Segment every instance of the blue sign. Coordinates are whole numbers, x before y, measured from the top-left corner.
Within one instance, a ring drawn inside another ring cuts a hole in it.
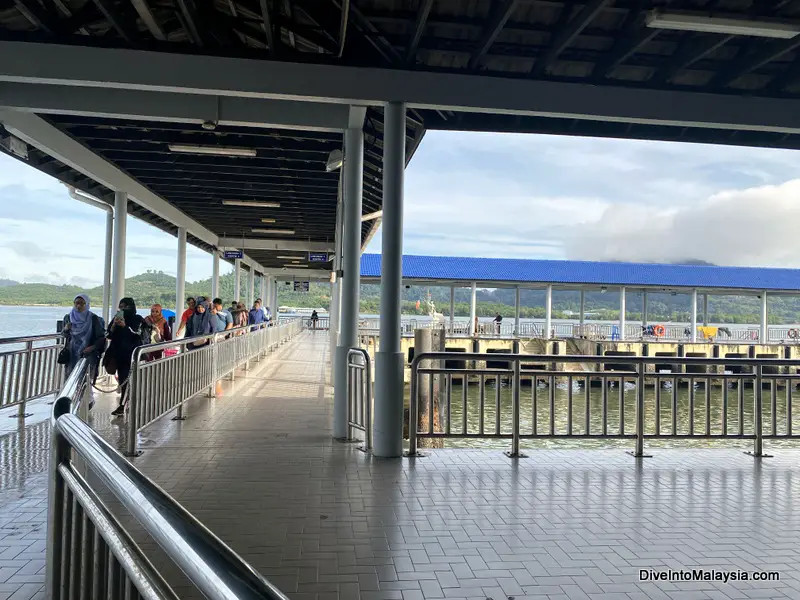
[[[324,263],[329,261],[328,253],[321,253],[309,252],[308,258],[309,262],[320,262]]]
[[[294,291],[297,292],[308,292],[309,290],[309,281],[294,281]]]
[[[227,250],[223,252],[223,257],[226,259],[243,259],[243,250]]]

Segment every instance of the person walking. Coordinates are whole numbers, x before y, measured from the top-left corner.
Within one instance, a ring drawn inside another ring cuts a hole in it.
[[[162,305],[157,303],[151,306],[151,314],[143,320],[152,327],[151,339],[151,343],[160,343],[172,340],[172,335],[169,323],[162,313]],[[162,358],[164,351],[157,351],[145,355],[145,361],[150,361]]]
[[[312,329],[315,330],[317,329],[317,323],[319,318],[316,310],[313,310],[311,314],[310,320],[312,325]]]
[[[494,317],[493,321],[495,325],[495,332],[498,336],[501,332],[501,326],[503,318],[499,313],[498,313],[495,318]]]
[[[196,337],[210,335],[216,331],[216,324],[217,318],[211,311],[211,307],[208,301],[204,296],[198,296],[196,301],[194,314],[187,324],[187,331],[190,331],[191,337]],[[186,347],[190,350],[198,349],[208,344],[210,340],[206,339],[191,343]]]
[[[118,407],[111,414],[118,417],[124,413],[127,397],[133,352],[139,346],[143,344],[143,333],[145,326],[144,319],[137,312],[135,301],[130,296],[120,300],[119,309],[113,321],[108,327],[107,337],[111,340],[104,361],[104,365],[110,374],[116,374],[120,385],[120,398]]]
[[[105,330],[103,319],[90,311],[90,301],[87,294],[79,294],[74,299],[72,311],[64,316],[63,320],[64,326],[62,332],[64,339],[64,346],[68,354],[68,358],[65,364],[65,376],[69,377],[80,359],[85,357],[89,364],[88,373],[89,381],[94,384],[97,377],[100,358],[106,347]],[[90,409],[94,404],[92,388],[90,386]]]
[[[215,324],[215,328],[217,332],[227,331],[233,328],[233,318],[230,311],[224,310],[222,300],[218,298],[213,299],[212,314],[214,314],[217,320]]]
[[[249,312],[249,317],[248,321],[250,325],[257,325],[261,324],[265,322],[265,318],[264,313],[261,309],[260,303],[257,299],[254,303],[252,308]],[[255,330],[256,326],[252,329]]]
[[[248,311],[243,303],[237,303],[236,308],[232,313],[234,328],[240,328],[248,325],[249,318]]]
[[[182,313],[179,327],[176,333],[176,338],[187,337],[191,337],[191,333],[185,331],[191,319],[195,312],[196,300],[192,297],[187,298],[187,299],[187,309]]]

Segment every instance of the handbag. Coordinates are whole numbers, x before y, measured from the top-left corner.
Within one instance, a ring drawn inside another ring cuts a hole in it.
[[[109,375],[115,375],[117,371],[116,359],[113,352],[106,352],[103,358],[103,366]]]
[[[57,360],[58,364],[65,365],[69,364],[71,356],[69,347],[66,344],[60,351],[58,355]]]

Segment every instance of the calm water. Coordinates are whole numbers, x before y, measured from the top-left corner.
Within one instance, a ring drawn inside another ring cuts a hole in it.
[[[572,385],[572,434],[586,433],[586,412],[588,395],[589,426],[590,434],[601,433],[603,421],[603,387],[595,384],[587,388],[582,378]],[[525,381],[521,392],[520,419],[522,435],[533,433],[534,399],[536,403],[536,422],[538,434],[549,433],[551,414],[550,390],[543,379],[535,388]],[[510,386],[504,380],[498,389],[493,379],[486,384],[483,416],[484,432],[492,434],[498,431],[497,410],[499,405],[499,432],[504,435],[512,432],[512,394]],[[635,432],[636,385],[630,380],[621,390],[618,384],[607,390],[607,430],[609,434],[619,433],[620,414],[624,414],[624,432]],[[618,447],[633,448],[633,439],[572,439],[522,440],[522,447]],[[653,439],[645,441],[645,447],[738,447],[751,450],[752,440]],[[570,392],[564,381],[554,386],[552,418],[555,434],[566,434],[569,421]],[[467,385],[466,410],[466,431],[471,434],[480,432],[481,418],[479,385]],[[453,384],[451,407],[451,433],[462,433],[464,425],[464,404],[463,387],[457,378]],[[711,384],[709,409],[711,434],[722,434],[723,386]],[[678,434],[688,434],[691,393],[685,383],[678,386],[676,419]],[[673,390],[669,381],[660,388],[660,430],[664,435],[672,432]],[[696,434],[705,432],[707,397],[703,383],[694,387],[694,430]],[[727,392],[727,422],[729,435],[738,432],[738,407],[740,392],[735,382],[729,382]],[[445,447],[509,448],[511,440],[456,439],[445,441]],[[645,393],[645,430],[648,435],[656,432],[656,389],[649,384]],[[741,395],[744,412],[744,434],[753,433],[754,394],[752,387],[742,386]],[[786,433],[786,389],[781,386],[776,389],[776,413],[778,434]],[[762,396],[764,433],[771,431],[771,390],[765,388]],[[800,416],[795,408],[792,417],[792,431],[800,431]],[[796,446],[798,442],[765,440],[765,447],[792,443]],[[442,404],[443,424],[446,407]]]
[[[67,307],[17,306],[0,306],[0,338],[6,338],[56,333],[56,322],[71,310]],[[137,311],[143,315],[149,314],[149,309]],[[101,309],[92,308],[93,312],[101,315]]]

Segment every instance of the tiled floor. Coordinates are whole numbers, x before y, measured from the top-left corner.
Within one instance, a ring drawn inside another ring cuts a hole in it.
[[[780,450],[775,457],[758,462],[736,450],[653,450],[654,457],[639,462],[619,450],[528,450],[529,458],[513,462],[497,451],[439,450],[417,459],[379,460],[330,439],[332,391],[326,384],[327,337],[321,332],[304,334],[247,374],[241,374],[220,399],[192,401],[186,422],[157,422],[142,439],[145,453],[134,462],[294,600],[466,598],[473,599],[701,599],[800,598],[800,508],[794,509],[794,497],[800,501],[800,450]],[[26,562],[43,550],[44,480],[29,469],[25,477],[2,475],[16,491],[0,495],[0,599],[7,598],[13,584],[24,599],[29,572],[42,564]],[[779,582],[639,582],[639,569],[694,569],[778,571]],[[115,431],[112,421],[100,421],[104,407],[97,406],[98,427],[109,435]],[[181,577],[170,572],[167,578],[181,587]],[[182,586],[181,597],[196,597]]]

